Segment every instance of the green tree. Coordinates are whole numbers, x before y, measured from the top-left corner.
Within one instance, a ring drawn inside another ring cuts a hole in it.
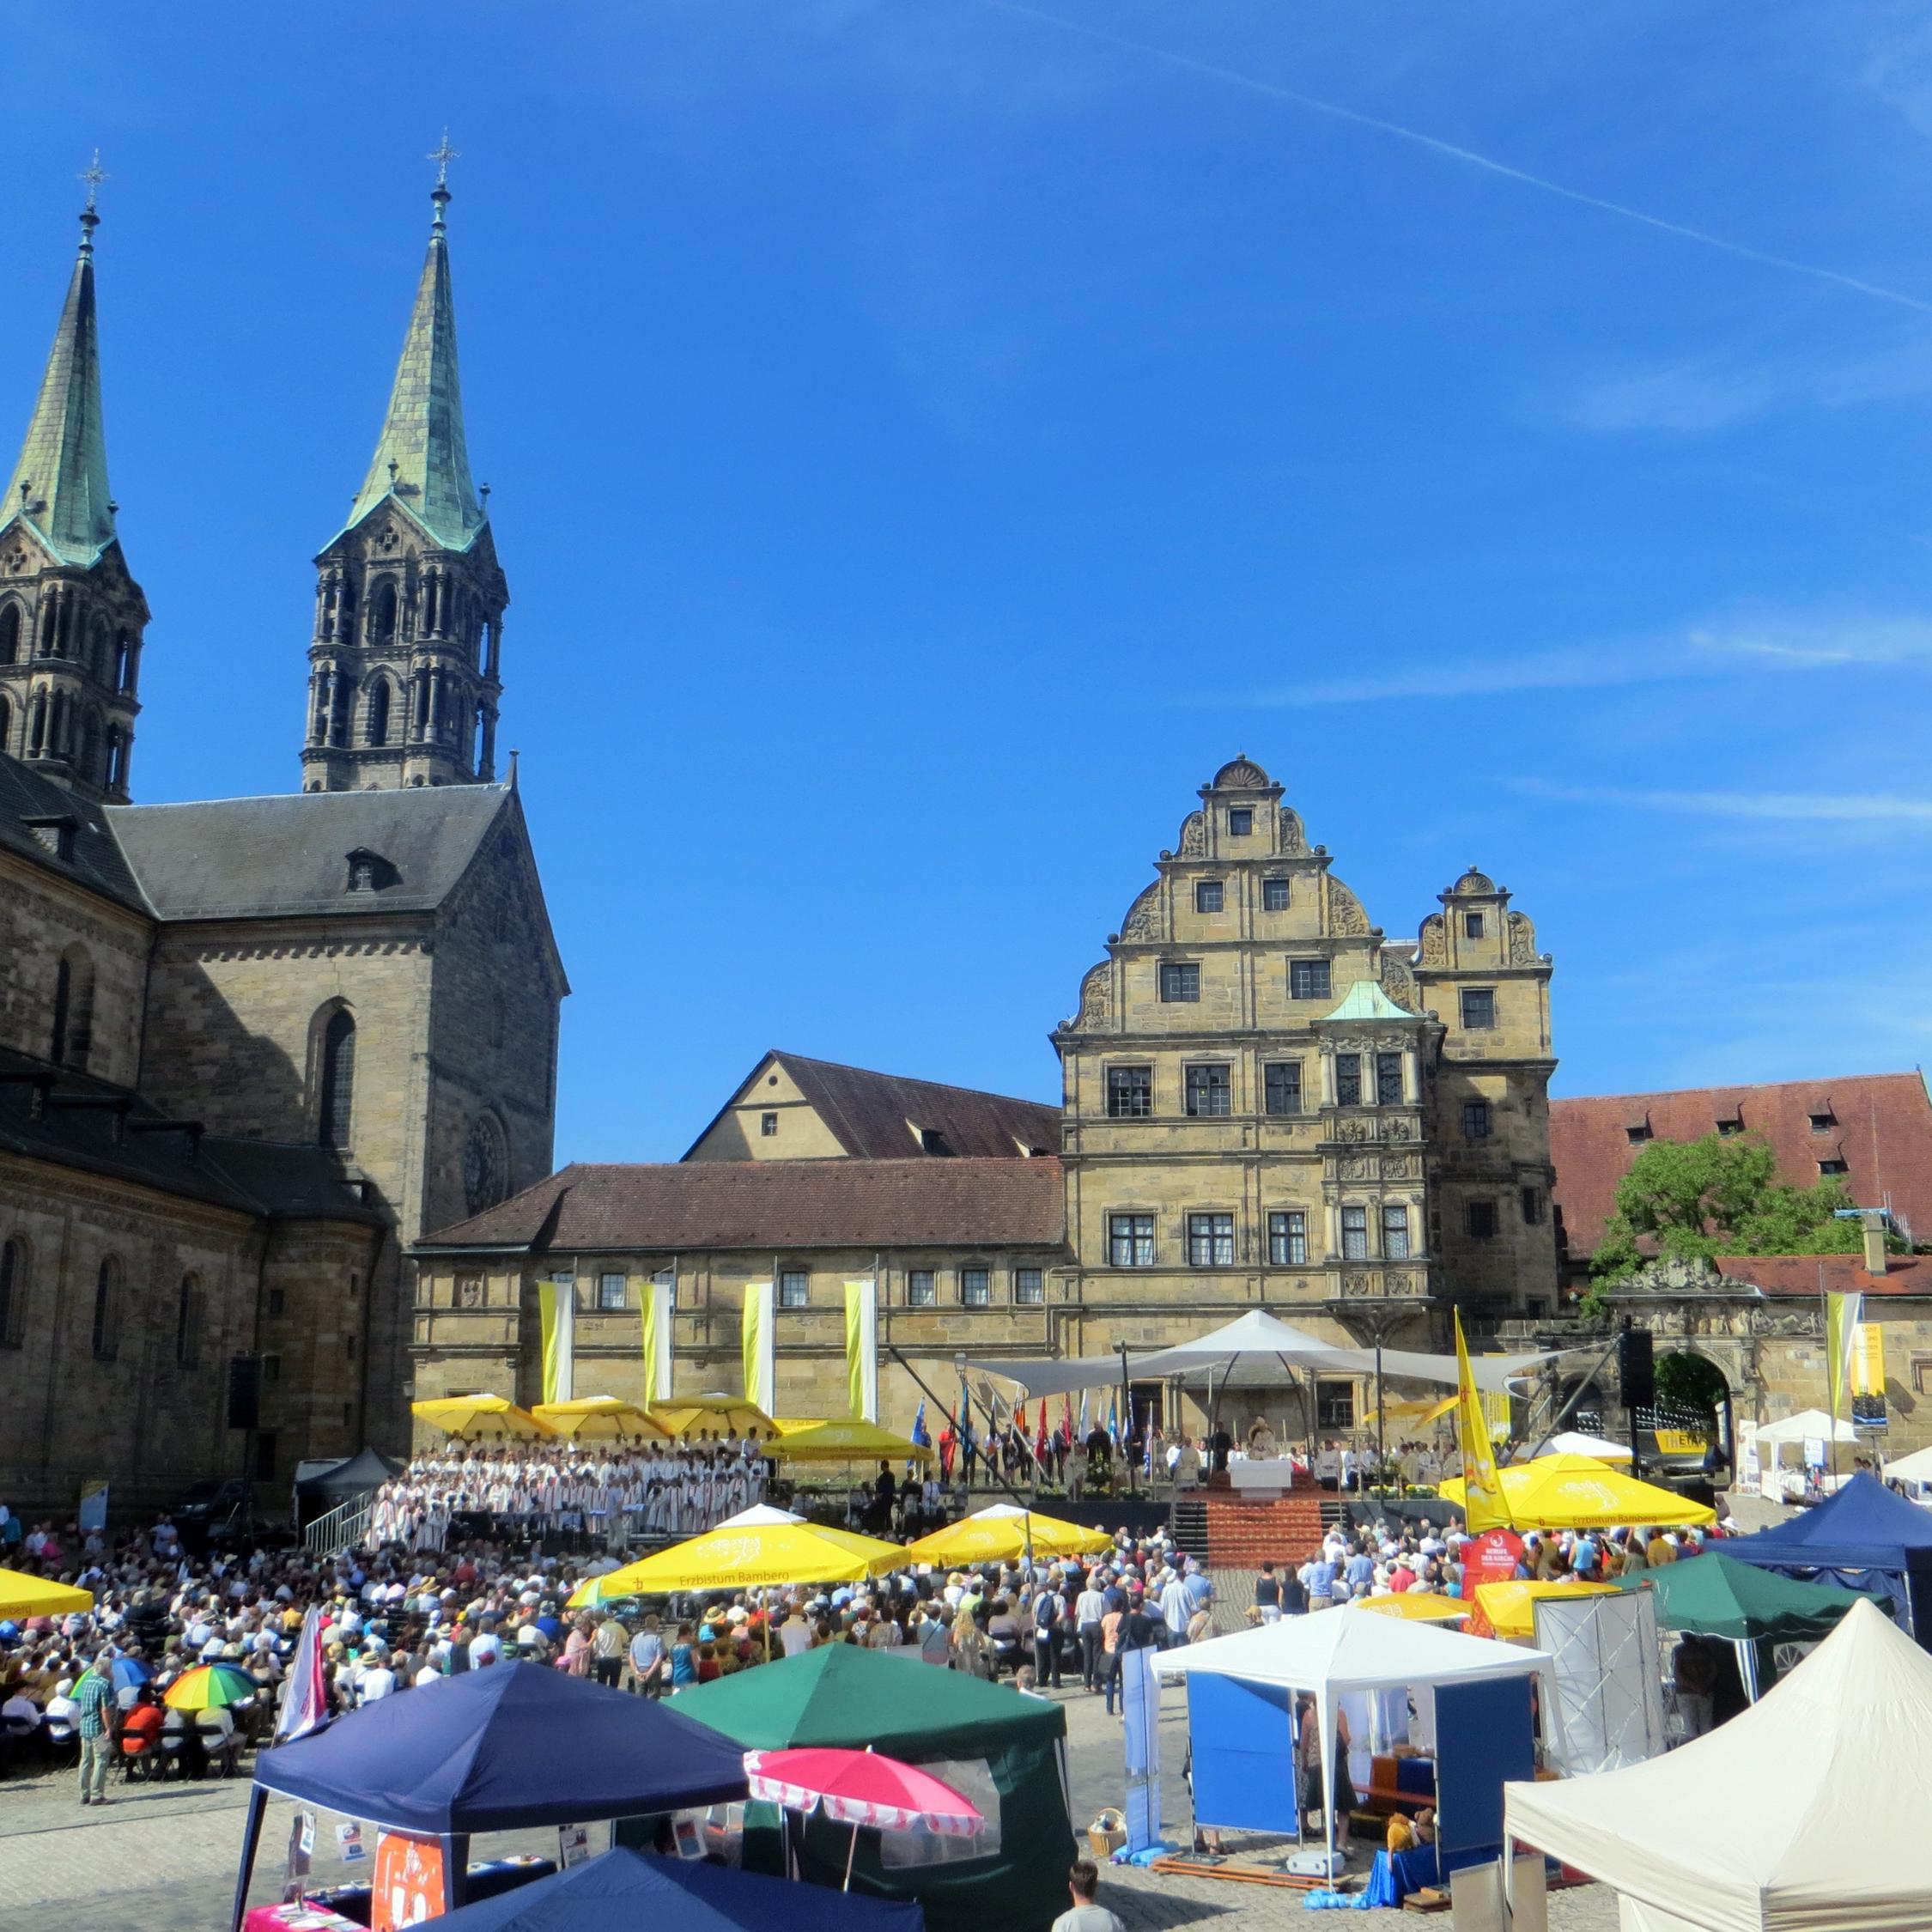
[[[1857,1252],[1862,1243],[1860,1223],[1834,1218],[1837,1211],[1854,1206],[1839,1180],[1828,1176],[1803,1189],[1777,1180],[1772,1149],[1755,1135],[1725,1136],[1714,1133],[1692,1142],[1654,1141],[1646,1145],[1617,1188],[1616,1205],[1592,1261],[1593,1288],[1583,1304],[1587,1313],[1603,1313],[1602,1291],[1658,1257],[1706,1262],[1720,1255]]]

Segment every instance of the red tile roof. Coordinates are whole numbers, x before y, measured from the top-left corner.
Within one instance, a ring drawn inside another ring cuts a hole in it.
[[[422,1246],[549,1251],[638,1249],[665,1252],[726,1249],[1060,1247],[1065,1242],[1064,1177],[1060,1159],[1051,1156],[1026,1159],[823,1160],[635,1164],[574,1163],[501,1205],[428,1237]]]
[[[920,1133],[930,1137],[923,1151],[934,1157],[1023,1158],[1030,1149],[1057,1153],[1061,1146],[1061,1115],[1057,1106],[817,1060],[781,1050],[768,1052],[719,1115],[708,1124],[694,1148],[732,1106],[742,1103],[764,1067],[774,1060],[783,1066],[848,1157],[873,1160],[901,1159],[921,1152]]]
[[[1820,1159],[1844,1160],[1844,1182],[1853,1200],[1862,1206],[1890,1204],[1900,1224],[1922,1240],[1932,1240],[1932,1106],[1922,1075],[1917,1072],[1779,1084],[1552,1101],[1550,1127],[1556,1198],[1571,1261],[1583,1261],[1595,1249],[1614,1205],[1615,1187],[1642,1149],[1629,1130],[1646,1127],[1656,1139],[1692,1140],[1713,1132],[1719,1121],[1735,1120],[1771,1145],[1781,1179],[1802,1187],[1819,1180]],[[1820,1131],[1810,1126],[1813,1115],[1829,1115],[1832,1124]]]
[[[1820,1291],[1820,1269],[1824,1288],[1832,1292],[1932,1297],[1932,1257],[1899,1255],[1890,1255],[1886,1275],[1875,1278],[1866,1271],[1861,1254],[1719,1257],[1715,1264],[1718,1273],[1728,1279],[1756,1285],[1768,1296],[1816,1297]]]

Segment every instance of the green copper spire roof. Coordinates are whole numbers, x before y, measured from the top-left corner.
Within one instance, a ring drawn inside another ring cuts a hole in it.
[[[17,516],[26,520],[64,563],[91,566],[117,536],[108,483],[100,392],[92,236],[97,221],[91,184],[88,206],[82,216],[80,249],[30,424],[0,509],[0,526]]]
[[[440,179],[431,195],[435,210],[428,246],[383,428],[370,468],[349,517],[350,528],[392,494],[440,543],[452,549],[466,549],[485,520],[469,465],[460,396],[455,319],[444,215],[450,192]]]

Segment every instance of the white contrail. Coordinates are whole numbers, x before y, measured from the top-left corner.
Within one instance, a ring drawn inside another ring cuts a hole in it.
[[[1806,276],[1918,312],[1932,313],[1932,302],[1822,266],[1783,257],[1557,182],[1407,126],[1162,47],[1059,16],[1015,0],[975,0],[978,5],[1027,18],[1296,106],[1303,110],[1387,135],[1547,194],[1762,265]]]

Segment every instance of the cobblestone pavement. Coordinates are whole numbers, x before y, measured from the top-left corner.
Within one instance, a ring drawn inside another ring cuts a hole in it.
[[[86,1932],[120,1925],[149,1932],[215,1932],[227,1926],[247,1787],[245,1780],[192,1785],[111,1784],[109,1806],[82,1808],[72,1772],[0,1783],[0,1932]],[[1209,1879],[1169,1878],[1121,1868],[1105,1874],[1103,1896],[1132,1932],[1164,1932],[1184,1926],[1255,1927],[1271,1932],[1311,1923],[1295,1892]],[[1097,1699],[1075,1691],[1061,1693],[1067,1706],[1075,1822],[1082,1826],[1103,1806],[1121,1801],[1119,1723],[1106,1717]],[[1170,1692],[1163,1721],[1163,1810],[1169,1838],[1184,1838],[1189,1813],[1179,1770],[1184,1747],[1184,1716],[1178,1694]],[[1552,1895],[1549,1916],[1553,1932],[1611,1932],[1617,1921],[1613,1896],[1592,1886]],[[269,1808],[253,1903],[274,1899],[294,1807],[276,1800]],[[368,1867],[345,1868],[336,1856],[331,1820],[323,1820],[317,1833],[315,1883],[343,1882]],[[491,1853],[555,1852],[555,1832],[532,1832],[480,1842]],[[1352,1915],[1348,1923],[1380,1931],[1417,1923],[1412,1916],[1378,1911]]]

